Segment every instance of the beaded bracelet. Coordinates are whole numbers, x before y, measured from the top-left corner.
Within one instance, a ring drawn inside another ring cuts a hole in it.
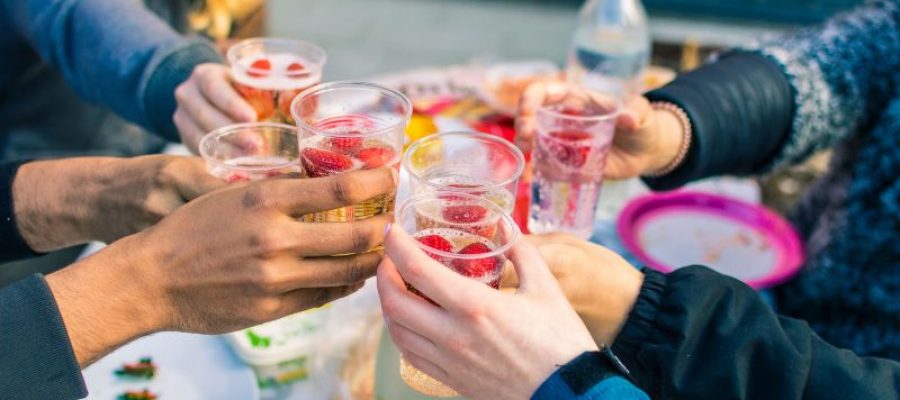
[[[681,145],[677,154],[673,161],[660,170],[643,176],[650,178],[658,178],[666,175],[672,172],[681,165],[686,158],[692,141],[692,124],[687,114],[678,106],[672,103],[666,102],[653,102],[650,107],[655,110],[667,111],[675,115],[681,126],[683,134]]]

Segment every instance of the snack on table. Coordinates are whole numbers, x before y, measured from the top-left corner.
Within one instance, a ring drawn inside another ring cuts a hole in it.
[[[154,400],[158,399],[158,395],[151,392],[147,389],[136,391],[130,390],[118,396],[117,400]]]
[[[143,357],[136,363],[126,363],[119,369],[114,371],[114,374],[121,377],[127,377],[151,380],[155,375],[157,367],[152,361],[152,357]]]
[[[483,99],[497,111],[509,115],[515,115],[522,95],[529,86],[535,82],[559,80],[562,78],[561,72],[554,63],[543,61],[533,61],[531,62],[505,63],[492,66],[487,70],[482,92]]]

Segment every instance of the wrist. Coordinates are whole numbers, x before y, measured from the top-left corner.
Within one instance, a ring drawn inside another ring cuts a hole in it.
[[[604,291],[603,298],[596,298],[592,296],[591,300],[575,306],[577,313],[582,317],[596,344],[603,346],[610,346],[622,330],[632,309],[637,301],[644,279],[644,274],[633,268],[615,279],[611,285],[603,285],[615,289],[610,292]]]
[[[136,237],[127,237],[92,256],[46,277],[47,284],[54,296],[79,364],[84,367],[111,351],[137,338],[163,329],[165,319],[159,303],[161,298],[151,285],[153,281],[140,272],[147,268],[141,258],[141,239]]]
[[[678,114],[671,109],[654,107],[652,111],[653,115],[650,122],[656,124],[655,129],[659,132],[656,149],[647,168],[642,175],[647,176],[654,176],[663,175],[677,168],[684,158],[686,150],[685,146],[689,144],[688,140],[690,132],[685,131],[691,129],[683,120],[683,116]]]

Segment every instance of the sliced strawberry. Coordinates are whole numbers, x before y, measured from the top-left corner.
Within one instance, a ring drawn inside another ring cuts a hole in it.
[[[258,120],[263,121],[268,119],[274,116],[276,109],[276,105],[275,92],[270,90],[257,89],[241,84],[235,84],[235,88],[240,94],[254,109],[257,113]]]
[[[251,180],[250,175],[240,171],[236,171],[229,174],[225,180],[228,184],[239,182],[246,182]]]
[[[364,164],[367,169],[374,169],[385,165],[394,159],[396,153],[392,148],[380,146],[381,147],[371,147],[360,150],[355,157],[359,158]]]
[[[453,262],[453,268],[462,275],[469,277],[478,278],[488,274],[494,273],[497,269],[501,267],[500,259],[496,257],[487,257],[480,259],[455,259]],[[476,242],[469,245],[460,250],[458,254],[470,255],[491,253],[492,249],[483,243]]]
[[[489,211],[485,208],[477,205],[452,205],[445,207],[442,211],[442,215],[445,220],[454,223],[474,223],[483,220]]]
[[[586,132],[578,131],[557,131],[550,134],[553,138],[557,139],[550,147],[550,149],[561,163],[576,168],[580,168],[584,166],[590,156],[591,148],[590,140],[592,136]]]
[[[268,75],[268,73],[271,69],[271,63],[268,59],[262,58],[254,61],[250,66],[248,73],[249,76],[257,78],[263,77]]]
[[[437,235],[429,235],[425,236],[416,238],[419,242],[429,247],[440,251],[447,252],[452,252],[453,248],[452,243],[444,237]]]
[[[351,159],[345,155],[325,150],[314,148],[308,148],[303,150],[301,157],[302,163],[306,172],[308,177],[322,177],[337,174],[348,170],[352,168],[353,164]]]
[[[363,138],[359,137],[334,137],[327,139],[328,145],[336,151],[346,154],[354,154],[363,146]]]
[[[301,74],[306,71],[306,67],[302,64],[298,62],[292,62],[287,68],[288,74],[292,76],[297,76],[295,75]]]

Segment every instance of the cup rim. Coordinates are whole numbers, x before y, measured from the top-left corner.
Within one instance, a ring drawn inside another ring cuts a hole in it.
[[[401,128],[405,129],[408,124],[413,112],[413,106],[411,100],[406,96],[400,92],[374,83],[361,81],[333,81],[335,82],[321,83],[311,87],[303,91],[292,99],[290,107],[291,115],[300,130],[313,132],[315,134],[330,137],[358,137],[362,138],[383,135]],[[363,133],[346,134],[320,129],[307,124],[303,119],[298,117],[298,108],[301,101],[307,97],[316,94],[339,90],[348,89],[362,89],[376,92],[380,92],[399,101],[405,108],[402,118],[397,122],[388,126]]]
[[[283,131],[291,131],[296,137],[298,129],[294,126],[280,123],[268,122],[248,122],[223,126],[207,133],[198,144],[198,148],[200,155],[206,162],[226,166],[232,169],[236,169],[237,167],[229,165],[222,160],[210,153],[210,148],[212,141],[226,135],[252,128],[272,128],[279,129]],[[297,163],[299,159],[299,153],[298,156],[282,164],[273,165],[240,167],[240,169],[248,171],[264,171],[288,167]]]
[[[256,37],[242,40],[230,46],[226,51],[226,58],[229,64],[233,68],[237,68],[240,57],[237,54],[240,49],[252,46],[259,46],[266,47],[267,45],[276,46],[280,46],[309,49],[311,53],[315,54],[314,59],[308,60],[304,57],[304,60],[309,62],[314,66],[316,70],[321,71],[326,63],[328,58],[327,53],[323,48],[312,42],[297,39],[262,37]],[[250,67],[244,69],[249,72],[272,75],[274,73],[269,70],[264,70]],[[276,75],[291,76],[290,74],[286,74],[276,73]]]
[[[462,254],[447,252],[430,247],[416,240],[417,246],[424,251],[435,254],[439,256],[464,260],[474,260],[498,256],[508,252],[515,245],[522,235],[521,231],[511,216],[507,213],[497,204],[485,198],[465,193],[446,191],[442,191],[434,194],[451,194],[458,198],[486,203],[491,210],[501,216],[500,217],[511,230],[509,239],[501,246],[499,246],[488,253],[476,254]],[[433,194],[425,195],[420,194],[411,197],[404,201],[399,207],[395,215],[398,224],[404,229],[402,222],[403,215],[412,207],[419,202],[431,200],[442,200]],[[415,233],[410,232],[406,232],[411,236]]]
[[[613,107],[610,112],[598,115],[589,115],[583,116],[566,114],[552,109],[555,104],[544,104],[537,109],[537,114],[543,114],[554,118],[565,119],[582,122],[600,122],[617,118],[622,112],[624,106],[621,100],[613,98]]]
[[[480,132],[470,131],[453,131],[449,132],[443,132],[426,136],[415,141],[408,146],[403,156],[401,164],[410,176],[430,187],[440,189],[445,188],[430,181],[424,179],[422,175],[415,171],[411,168],[412,161],[412,157],[416,150],[431,140],[437,140],[444,137],[451,136],[456,136],[480,139],[500,144],[512,152],[518,162],[515,173],[509,177],[488,187],[492,188],[499,187],[504,187],[521,178],[525,168],[525,159],[523,154],[520,149],[505,139],[492,135]],[[467,193],[484,191],[484,186],[471,188],[454,188],[446,191],[457,193]]]

